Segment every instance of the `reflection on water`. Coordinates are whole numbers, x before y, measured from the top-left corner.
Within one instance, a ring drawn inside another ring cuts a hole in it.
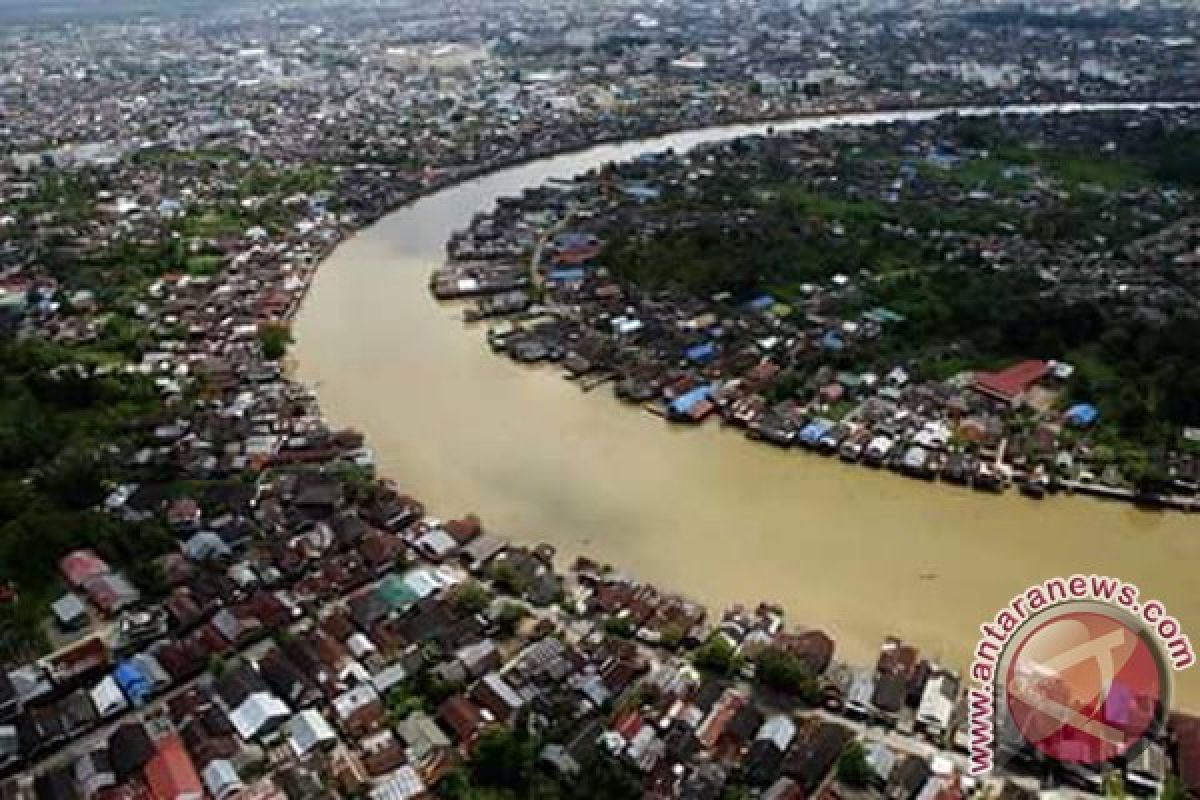
[[[379,468],[443,517],[476,511],[491,529],[513,539],[553,543],[564,559],[583,552],[716,606],[772,600],[785,604],[792,622],[827,627],[846,658],[868,660],[884,634],[901,634],[932,656],[963,667],[982,623],[1024,587],[1053,575],[1089,571],[1120,576],[1163,600],[1188,631],[1200,631],[1200,593],[1193,591],[1200,558],[1200,524],[1182,514],[1154,514],[1086,499],[1056,498],[1037,503],[1015,495],[987,496],[752,443],[712,423],[700,429],[678,429],[618,403],[606,388],[586,395],[552,369],[524,369],[489,353],[480,330],[462,326],[459,308],[435,304],[425,285],[450,233],[504,194],[640,153],[647,145],[612,146],[519,167],[431,196],[386,218],[341,246],[322,268],[296,323],[297,376],[315,386],[332,422],[364,430],[379,459]],[[764,125],[656,139],[651,149],[686,147]],[[1193,670],[1177,686],[1177,701],[1200,706],[1200,672]]]

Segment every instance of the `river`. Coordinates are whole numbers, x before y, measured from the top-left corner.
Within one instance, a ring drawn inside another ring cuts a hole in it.
[[[1138,583],[1145,597],[1158,597],[1194,637],[1200,637],[1200,520],[1180,513],[1152,513],[1092,499],[1061,497],[1035,502],[1016,495],[994,496],[913,480],[751,442],[716,425],[681,430],[619,403],[606,388],[586,395],[552,368],[522,368],[489,352],[479,328],[463,326],[460,307],[435,303],[426,287],[429,271],[443,260],[446,238],[503,195],[651,150],[690,148],[700,143],[767,130],[760,123],[683,133],[640,142],[605,146],[515,167],[423,198],[348,238],[322,266],[294,323],[296,376],[317,390],[330,423],[362,430],[376,453],[379,470],[444,518],[475,511],[492,531],[517,541],[556,545],[563,566],[581,552],[720,609],[734,603],[780,602],[792,623],[823,627],[837,639],[840,658],[869,663],[884,634],[899,634],[938,660],[964,667],[983,622],[1024,587],[1053,575],[1096,572]],[[774,124],[776,131],[929,117],[936,111],[850,115]],[[1200,668],[1178,676],[1175,704],[1200,708]]]

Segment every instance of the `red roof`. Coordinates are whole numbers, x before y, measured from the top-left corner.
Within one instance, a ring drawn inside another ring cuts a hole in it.
[[[619,734],[627,741],[632,740],[637,734],[643,726],[643,721],[639,713],[635,710],[631,710],[620,716],[613,722],[612,729]]]
[[[471,744],[484,721],[482,713],[476,705],[461,695],[456,695],[445,700],[438,708],[438,717],[455,735],[460,741]]]
[[[202,800],[203,790],[200,777],[178,734],[173,734],[160,740],[156,754],[145,767],[144,775],[152,796],[153,800]]]
[[[73,587],[80,587],[90,579],[110,572],[109,566],[92,549],[81,549],[72,552],[63,557],[59,562],[59,569]]]
[[[1022,394],[1031,386],[1047,374],[1049,366],[1046,362],[1038,360],[1027,360],[1013,365],[999,372],[980,372],[975,376],[974,387],[977,391],[1006,400],[1011,400]]]

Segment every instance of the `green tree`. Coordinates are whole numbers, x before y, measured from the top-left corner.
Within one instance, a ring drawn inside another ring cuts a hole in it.
[[[261,326],[259,332],[259,338],[264,357],[269,360],[278,360],[284,357],[292,340],[290,329],[284,324],[272,323]]]
[[[452,603],[456,612],[463,616],[471,616],[482,612],[488,608],[492,599],[491,593],[482,585],[474,581],[469,581],[456,588],[453,594]]]
[[[809,703],[815,702],[819,693],[818,682],[807,663],[788,651],[774,647],[768,647],[761,652],[755,660],[757,679],[765,685],[778,691],[800,698]]]
[[[83,509],[95,506],[106,496],[105,486],[109,471],[102,458],[93,450],[75,446],[62,454],[47,468],[40,481],[41,488],[62,506],[73,509]]]
[[[519,596],[523,595],[527,588],[526,582],[517,570],[510,564],[502,562],[496,562],[488,569],[488,576],[494,584],[498,590],[510,595]]]
[[[475,747],[471,764],[472,779],[475,784],[486,787],[508,789],[521,794],[531,785],[537,756],[536,741],[519,726],[513,730],[497,728],[486,731],[480,738]]]
[[[496,614],[494,621],[502,635],[511,637],[515,634],[522,620],[529,616],[528,610],[522,604],[506,601],[501,604]]]
[[[836,769],[837,779],[849,786],[860,788],[864,787],[869,783],[871,776],[871,769],[866,759],[865,752],[861,743],[856,740],[849,742],[838,758]]]
[[[741,666],[741,661],[734,647],[725,636],[718,633],[714,635],[693,653],[693,661],[697,667],[722,676],[733,676]]]

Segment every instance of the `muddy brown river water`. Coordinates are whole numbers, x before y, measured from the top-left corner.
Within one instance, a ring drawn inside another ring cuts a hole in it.
[[[685,133],[542,160],[442,191],[393,213],[343,243],[322,267],[295,322],[297,377],[316,388],[330,422],[364,431],[381,470],[443,518],[476,511],[491,530],[517,541],[552,543],[564,560],[582,552],[717,608],[769,599],[783,604],[793,623],[821,626],[835,635],[842,658],[869,662],[884,634],[898,634],[949,665],[964,666],[981,624],[1015,593],[1052,575],[1097,572],[1136,582],[1145,596],[1159,597],[1196,640],[1200,635],[1200,516],[1140,511],[1126,505],[1068,496],[1033,502],[1014,493],[993,497],[749,442],[715,424],[683,430],[617,402],[607,387],[586,395],[552,369],[522,368],[489,352],[480,329],[463,326],[460,308],[436,304],[426,288],[429,271],[443,259],[446,238],[502,195],[650,150],[685,149],[699,143],[766,129],[762,124]],[[776,125],[776,130],[927,116],[922,113],[835,116]],[[1175,704],[1200,708],[1200,668],[1177,676]]]

